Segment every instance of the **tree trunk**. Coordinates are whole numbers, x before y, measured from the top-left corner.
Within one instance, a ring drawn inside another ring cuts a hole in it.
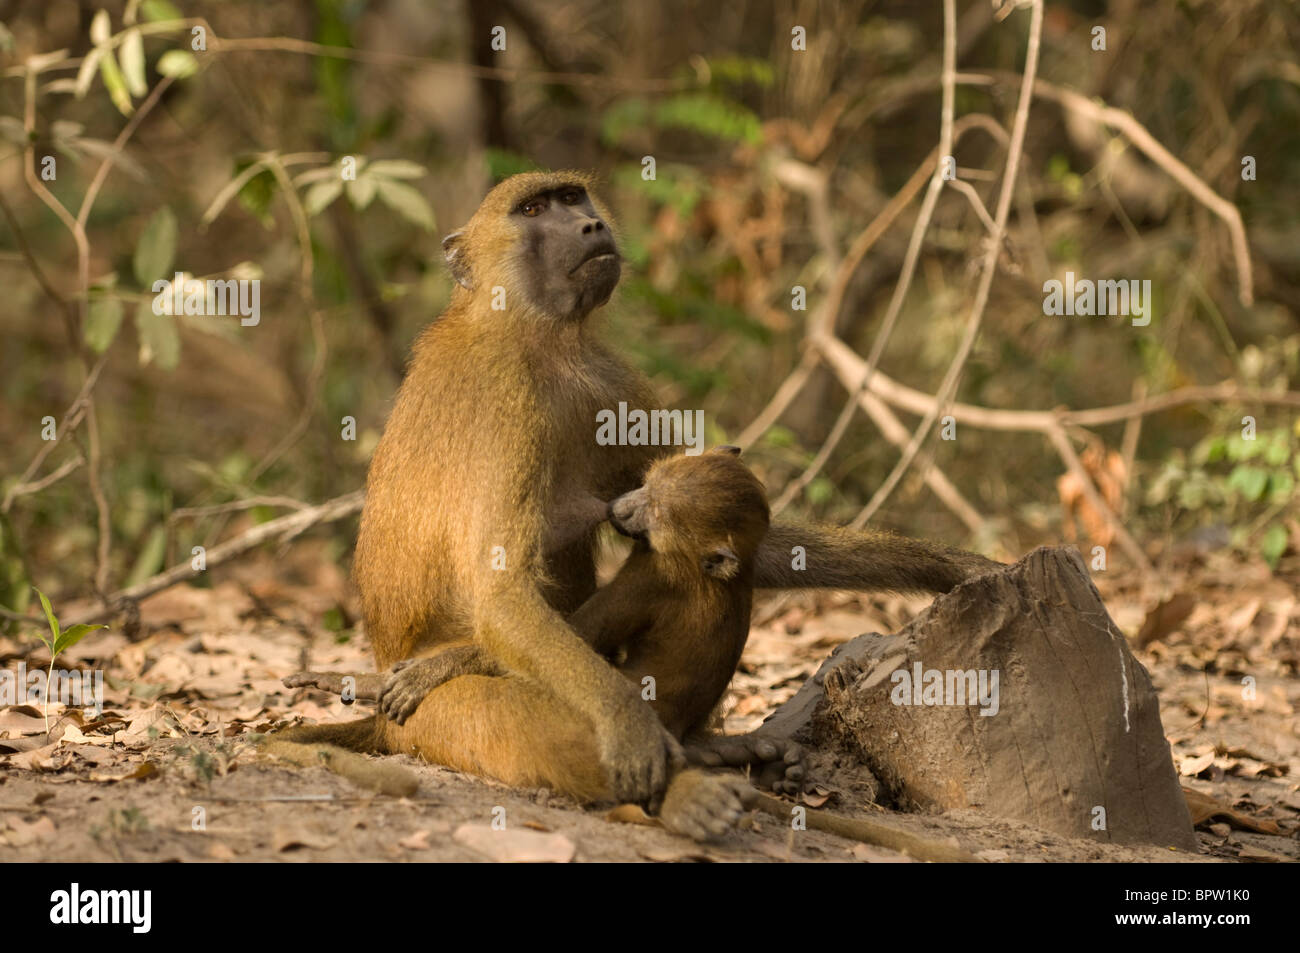
[[[970,808],[1017,819],[1060,834],[1119,843],[1152,843],[1194,851],[1199,848],[1163,730],[1151,681],[1107,611],[1076,550],[1042,547],[1007,569],[972,580],[943,596],[896,635],[865,634],[839,647],[801,691],[768,719],[767,729],[817,745],[847,746],[869,765],[897,806],[926,809]]]

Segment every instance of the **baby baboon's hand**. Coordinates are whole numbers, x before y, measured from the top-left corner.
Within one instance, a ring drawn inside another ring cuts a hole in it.
[[[432,657],[398,662],[391,669],[378,696],[379,711],[386,717],[398,724],[403,724],[429,693],[450,679],[466,674],[501,675],[504,670],[476,645],[452,647]]]
[[[716,767],[727,766],[741,768],[752,766],[756,769],[754,779],[757,786],[771,790],[775,793],[797,795],[802,791],[806,773],[802,746],[789,739],[764,733],[760,731],[734,736],[715,736],[692,742],[685,750],[688,763]]]
[[[660,819],[667,829],[699,841],[713,840],[723,836],[735,826],[744,810],[753,804],[758,794],[740,776],[711,774],[695,769],[687,769],[675,775],[664,798]]]

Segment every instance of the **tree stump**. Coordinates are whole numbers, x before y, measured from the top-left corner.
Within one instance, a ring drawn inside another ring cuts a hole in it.
[[[1061,834],[1118,843],[1151,843],[1194,851],[1199,849],[1165,736],[1151,679],[1110,617],[1076,549],[1040,547],[1013,566],[972,579],[940,598],[896,635],[865,634],[839,647],[801,691],[768,719],[766,729],[817,745],[843,746],[856,753],[877,776],[896,805],[924,809],[970,808],[1020,820]]]

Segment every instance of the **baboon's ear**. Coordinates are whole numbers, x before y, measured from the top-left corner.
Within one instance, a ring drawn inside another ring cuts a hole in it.
[[[456,282],[467,289],[472,289],[472,281],[469,263],[464,253],[464,231],[458,231],[450,234],[442,240],[446,263],[452,276]]]
[[[740,560],[736,553],[728,546],[720,545],[702,557],[702,568],[706,575],[723,580],[730,580],[738,574],[740,567]]]
[[[732,445],[719,445],[714,447],[712,452],[727,454],[734,456],[739,456],[742,452],[740,447]]]

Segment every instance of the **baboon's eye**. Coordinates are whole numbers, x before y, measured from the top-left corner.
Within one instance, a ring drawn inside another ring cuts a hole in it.
[[[544,199],[539,198],[530,200],[523,205],[520,210],[525,217],[535,217],[545,211],[546,207],[546,203]]]
[[[566,190],[561,194],[561,201],[567,205],[574,205],[578,204],[582,201],[584,194],[582,190],[574,188]]]

